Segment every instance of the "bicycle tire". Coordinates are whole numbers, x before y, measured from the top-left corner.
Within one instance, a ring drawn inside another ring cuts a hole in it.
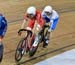
[[[25,45],[24,41],[26,41],[26,39],[25,38],[22,38],[19,43],[18,45],[15,53],[15,59],[16,61],[20,61],[22,58],[24,54],[26,49],[25,49],[25,46],[24,46],[24,48],[23,48],[24,52],[22,53],[22,45],[24,44]],[[18,54],[18,57],[17,57]],[[19,47],[20,46],[20,48]],[[20,56],[20,58],[19,57]],[[21,49],[21,50],[20,49]],[[19,53],[18,53],[19,52]]]
[[[31,57],[34,56],[35,52],[36,53],[38,46],[34,47],[32,47],[29,52],[29,56]]]

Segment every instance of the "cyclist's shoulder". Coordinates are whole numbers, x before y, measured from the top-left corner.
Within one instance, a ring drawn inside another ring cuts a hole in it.
[[[58,18],[59,16],[59,15],[56,10],[53,10],[52,17],[53,18]]]
[[[51,11],[53,12],[53,15],[58,15],[58,12],[55,10]]]

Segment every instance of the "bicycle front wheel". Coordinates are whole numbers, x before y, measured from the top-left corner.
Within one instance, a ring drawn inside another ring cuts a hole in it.
[[[26,45],[27,41],[24,37],[23,39],[21,39],[17,47],[15,54],[15,59],[16,61],[20,61],[22,58],[27,48],[27,43]]]

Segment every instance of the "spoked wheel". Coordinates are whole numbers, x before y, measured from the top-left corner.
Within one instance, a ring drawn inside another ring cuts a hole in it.
[[[0,62],[2,62],[3,56],[3,48],[4,50],[3,43],[0,47]]]
[[[15,59],[16,61],[20,61],[21,60],[23,56],[26,51],[27,47],[26,41],[27,43],[27,41],[24,37],[19,43],[17,47],[15,55]]]

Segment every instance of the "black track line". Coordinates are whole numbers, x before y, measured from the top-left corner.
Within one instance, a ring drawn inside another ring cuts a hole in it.
[[[71,45],[64,46],[64,47],[53,50],[48,52],[34,57],[27,60],[23,62],[18,63],[17,65],[20,65],[30,61],[38,58],[39,57],[45,56],[45,55],[56,52],[65,48],[67,48],[75,45],[75,44],[71,44]],[[64,13],[71,12],[75,12],[74,8],[73,10],[66,10],[62,9],[64,10],[59,11],[59,13]],[[9,23],[13,23],[17,22],[21,20],[22,20],[24,19],[19,19],[17,20],[16,20],[8,22]],[[10,52],[4,53],[6,54],[10,53],[16,50],[11,50]],[[57,37],[58,37],[58,36],[57,35]]]
[[[75,12],[75,9],[69,9],[71,10],[64,9],[62,9],[57,12],[59,13],[64,13],[71,12]],[[22,18],[20,19],[14,20],[7,23],[13,23],[23,20]]]
[[[71,32],[63,34],[53,37],[52,36],[52,40],[58,38],[62,37],[63,36],[72,35],[70,34],[75,34],[75,32]],[[16,50],[12,50],[8,52],[3,53],[6,55],[15,51]]]
[[[43,54],[41,54],[37,56],[34,57],[22,62],[20,62],[16,65],[19,65],[24,64],[28,62],[36,59],[40,57],[44,56],[48,54],[54,53],[63,49],[73,46],[75,46],[75,44],[70,44],[72,45],[69,45],[56,49]]]

